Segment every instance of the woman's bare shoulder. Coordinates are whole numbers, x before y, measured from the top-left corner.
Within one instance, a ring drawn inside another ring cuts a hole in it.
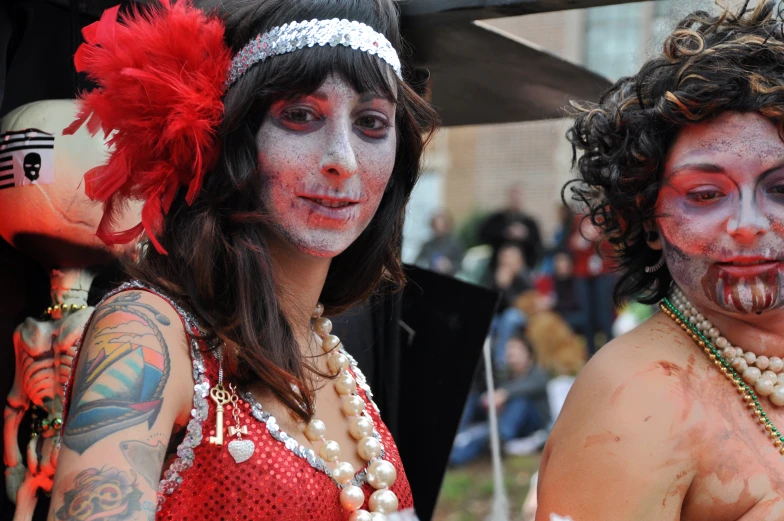
[[[181,317],[169,301],[156,293],[136,288],[128,288],[113,295],[101,302],[96,308],[89,333],[94,333],[98,324],[108,325],[115,328],[120,327],[130,333],[152,335],[148,340],[162,345],[167,351],[174,349],[189,356],[187,351],[188,341]]]
[[[666,420],[688,405],[691,388],[690,381],[695,365],[706,361],[696,358],[699,354],[691,340],[661,314],[657,314],[634,330],[612,341],[600,349],[580,373],[570,393],[564,410],[566,422],[571,415],[582,417],[588,415],[604,422],[627,422],[630,415],[635,416],[645,413],[643,420],[649,424],[657,419]]]
[[[541,467],[540,501],[552,508],[559,507],[581,519],[666,519],[678,509],[694,476],[695,460],[700,452],[694,450],[694,439],[699,437],[699,428],[702,416],[693,408],[689,378],[689,364],[697,363],[695,348],[682,341],[682,333],[665,322],[657,315],[642,326],[602,347],[581,372],[572,388],[546,445]],[[559,495],[558,490],[572,490],[569,499]],[[613,503],[619,497],[626,497],[633,503]],[[638,505],[642,510],[625,508],[631,504]]]

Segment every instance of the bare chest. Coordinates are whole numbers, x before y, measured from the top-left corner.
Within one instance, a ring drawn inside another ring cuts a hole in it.
[[[784,519],[784,457],[774,445],[765,431],[748,410],[737,405],[707,409],[714,412],[705,421],[706,435],[699,447],[699,460],[697,472],[684,501],[682,512],[682,521],[774,521]],[[762,402],[777,427],[784,427],[784,414],[768,403]]]

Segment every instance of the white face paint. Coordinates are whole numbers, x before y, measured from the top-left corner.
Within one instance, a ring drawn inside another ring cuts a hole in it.
[[[726,112],[712,119],[683,129],[668,152],[657,204],[658,217],[656,223],[663,239],[664,254],[672,277],[692,302],[701,309],[744,314],[784,307],[784,145],[774,124],[758,113]]]
[[[382,199],[394,167],[397,141],[395,126],[396,104],[371,92],[358,94],[348,82],[337,76],[329,76],[314,93],[292,101],[280,101],[273,104],[265,118],[256,137],[259,169],[265,180],[263,199],[266,210],[271,214],[274,232],[282,239],[304,253],[319,257],[333,257],[344,251],[363,231],[371,221]]]

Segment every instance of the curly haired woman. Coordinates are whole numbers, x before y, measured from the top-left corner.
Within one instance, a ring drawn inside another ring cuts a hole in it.
[[[540,472],[538,520],[610,521],[653,520],[771,521],[784,519],[784,264],[784,33],[777,2],[765,1],[752,10],[745,4],[736,14],[728,10],[715,17],[700,11],[687,16],[666,40],[663,53],[647,62],[636,75],[619,80],[596,104],[579,104],[577,118],[568,136],[580,158],[576,163],[580,176],[572,186],[572,197],[582,204],[615,249],[621,272],[614,296],[658,304],[662,310],[638,328],[603,347],[580,374],[546,446]]]

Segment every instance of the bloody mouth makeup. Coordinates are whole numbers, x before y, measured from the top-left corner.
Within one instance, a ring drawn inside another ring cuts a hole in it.
[[[773,123],[759,114],[729,112],[699,124],[686,127],[677,138],[667,156],[657,207],[656,224],[661,234],[663,251],[671,276],[696,306],[723,312],[749,314],[780,307],[784,304],[784,177],[784,146]]]
[[[708,295],[712,296],[718,305],[726,309],[733,308],[741,313],[754,312],[761,312],[771,307],[778,298],[780,262],[768,260],[757,264],[735,263],[715,263],[710,266],[704,280],[703,286]]]

